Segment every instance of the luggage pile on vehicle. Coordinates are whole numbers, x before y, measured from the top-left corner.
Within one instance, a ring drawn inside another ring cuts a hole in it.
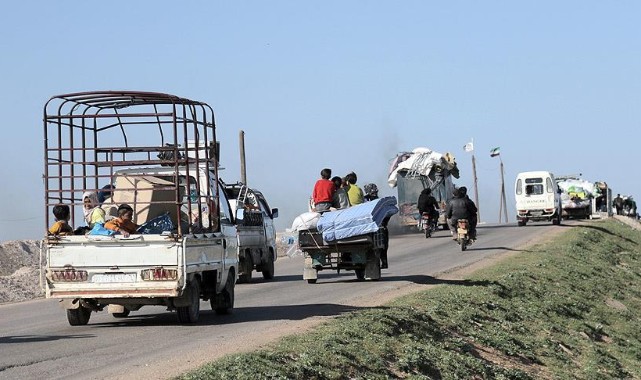
[[[318,221],[317,226],[318,231],[322,233],[324,240],[329,242],[375,232],[380,228],[384,220],[397,213],[396,198],[392,196],[388,196],[367,202],[344,209],[323,213]]]
[[[591,199],[598,197],[601,193],[600,188],[593,183],[585,180],[577,179],[564,179],[557,183],[562,192],[561,197],[562,206],[564,209],[573,208],[581,208],[590,207]]]

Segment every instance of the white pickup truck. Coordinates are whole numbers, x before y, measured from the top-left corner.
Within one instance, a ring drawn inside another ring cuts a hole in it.
[[[260,191],[248,187],[240,182],[224,185],[226,194],[235,213],[238,233],[239,259],[239,272],[238,283],[245,283],[250,282],[254,270],[261,272],[265,281],[274,278],[274,263],[277,259],[276,232],[273,219],[278,218],[278,208],[270,208],[265,197]]]
[[[83,191],[97,192],[107,196],[101,206],[107,220],[117,216],[115,210],[125,202],[134,210],[133,222],[141,226],[136,232],[126,236],[106,229],[98,222],[91,231],[65,235],[48,235],[44,238],[42,253],[45,264],[42,268],[46,297],[60,300],[71,325],[87,325],[92,313],[106,309],[115,317],[122,318],[146,305],[159,305],[176,312],[179,323],[195,323],[199,317],[201,299],[209,302],[217,314],[229,313],[234,307],[234,289],[238,271],[238,249],[236,229],[231,208],[218,176],[218,150],[212,109],[204,103],[161,93],[102,91],[53,96],[45,106],[44,128],[45,140],[45,206],[47,227],[53,224],[53,206],[67,204],[71,211],[70,225],[78,227],[86,223],[83,211]],[[112,186],[110,191],[102,190],[104,182]]]

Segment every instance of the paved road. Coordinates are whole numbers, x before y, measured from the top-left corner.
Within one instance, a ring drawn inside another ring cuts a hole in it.
[[[550,224],[532,224],[520,229],[515,224],[479,226],[479,241],[462,253],[446,231],[438,231],[431,240],[418,233],[391,237],[389,255],[390,269],[384,270],[381,281],[357,282],[353,271],[322,271],[315,285],[302,280],[303,257],[280,257],[276,264],[276,275],[273,281],[265,281],[255,272],[253,282],[236,286],[236,305],[232,315],[218,316],[203,301],[199,323],[192,325],[178,325],[174,314],[161,307],[144,307],[126,319],[115,319],[106,312],[94,313],[88,325],[72,327],[68,325],[64,312],[54,300],[40,300],[0,306],[0,379],[64,378],[101,379],[168,378],[225,354],[258,347],[283,335],[304,331],[324,319],[361,308],[373,306],[417,284],[438,284],[438,274],[462,267],[507,251],[520,251],[527,244],[568,226],[555,227]]]

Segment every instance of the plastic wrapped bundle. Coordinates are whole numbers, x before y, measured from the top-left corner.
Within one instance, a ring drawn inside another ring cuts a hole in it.
[[[397,202],[395,197],[390,196],[381,198],[361,204],[345,209],[323,213],[318,221],[317,226],[318,231],[322,232],[323,240],[328,242],[366,234],[376,232],[385,220],[398,212]]]
[[[168,213],[165,213],[144,223],[138,228],[137,233],[142,234],[161,234],[164,232],[170,232],[175,228],[171,218]]]

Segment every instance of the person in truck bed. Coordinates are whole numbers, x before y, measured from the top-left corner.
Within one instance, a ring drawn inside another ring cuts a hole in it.
[[[129,235],[136,232],[139,226],[132,221],[133,217],[133,209],[127,204],[121,204],[118,208],[118,217],[115,218],[105,223],[105,228],[114,231],[119,232],[125,237],[129,237]]]
[[[85,192],[83,195],[83,208],[84,218],[86,222],[89,229],[92,229],[96,223],[105,223],[105,211],[101,208],[98,200],[98,196],[96,192]]]
[[[68,223],[70,216],[70,209],[68,205],[59,204],[54,207],[52,211],[54,216],[56,220],[54,224],[48,230],[49,234],[54,235],[72,235],[74,232],[72,227]]]

